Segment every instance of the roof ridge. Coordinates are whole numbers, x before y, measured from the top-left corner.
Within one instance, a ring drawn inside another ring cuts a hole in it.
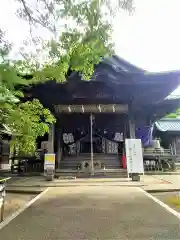
[[[162,121],[160,122],[165,121],[180,121],[180,118],[163,118],[161,119],[160,119],[156,122],[159,122]]]

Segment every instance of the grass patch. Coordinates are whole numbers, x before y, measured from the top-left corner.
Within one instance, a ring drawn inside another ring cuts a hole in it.
[[[169,205],[170,204],[173,205],[179,208],[180,208],[180,193],[179,193],[176,195],[170,196],[167,201]]]

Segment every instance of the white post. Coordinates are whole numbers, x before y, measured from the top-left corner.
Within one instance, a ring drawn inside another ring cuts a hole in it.
[[[94,165],[93,156],[94,158],[93,153],[93,117],[91,112],[90,117],[90,136],[91,150],[91,175],[94,175]]]

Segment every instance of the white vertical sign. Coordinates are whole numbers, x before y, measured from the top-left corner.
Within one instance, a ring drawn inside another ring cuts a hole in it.
[[[126,153],[127,165],[127,169],[128,173],[143,173],[144,175],[144,168],[143,159],[142,146],[141,139],[126,139],[125,141]]]

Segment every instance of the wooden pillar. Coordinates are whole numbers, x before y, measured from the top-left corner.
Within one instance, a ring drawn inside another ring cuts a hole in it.
[[[131,139],[135,139],[136,138],[135,133],[135,123],[131,120],[129,120],[129,134]]]
[[[93,116],[91,112],[90,117],[90,134],[91,148],[91,175],[94,175],[94,160],[93,145]]]
[[[129,138],[134,139],[136,138],[136,131],[135,122],[134,115],[132,111],[131,107],[129,107],[129,112],[128,117],[129,115],[129,122],[128,120],[129,126]]]

